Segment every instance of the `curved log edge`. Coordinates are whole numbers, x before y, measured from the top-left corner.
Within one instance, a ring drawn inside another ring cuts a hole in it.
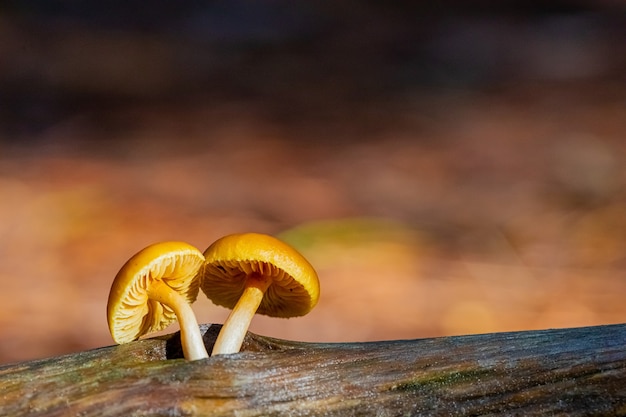
[[[579,415],[626,415],[626,324],[580,328],[360,343],[301,343],[248,334],[241,353],[192,362],[181,359],[178,333],[170,335],[53,358],[0,366],[0,416],[147,416],[231,415],[260,416],[283,415],[297,416],[406,415]],[[220,325],[201,325],[208,351],[220,329]]]

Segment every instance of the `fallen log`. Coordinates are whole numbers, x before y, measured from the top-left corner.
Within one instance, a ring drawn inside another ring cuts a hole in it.
[[[191,362],[182,359],[179,335],[175,334],[48,359],[11,364],[0,367],[0,416],[180,416],[197,415],[220,416],[232,415],[259,416],[283,415],[298,416],[502,415],[532,416],[537,415],[626,415],[626,324],[580,328],[503,333],[423,339],[358,343],[305,343],[274,339],[248,333],[240,353]],[[220,325],[202,325],[204,341],[210,353]]]

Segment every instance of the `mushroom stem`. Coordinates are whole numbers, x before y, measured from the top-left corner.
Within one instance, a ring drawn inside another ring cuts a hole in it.
[[[171,308],[177,316],[180,327],[180,336],[184,357],[188,360],[196,360],[208,358],[208,354],[205,347],[196,317],[190,305],[185,298],[162,281],[158,281],[153,284],[148,293],[148,297],[153,300],[157,301]]]
[[[240,298],[224,323],[213,348],[212,355],[238,353],[240,349],[252,319],[258,308],[263,298],[265,292],[271,283],[271,279],[255,274],[247,276],[243,292]]]

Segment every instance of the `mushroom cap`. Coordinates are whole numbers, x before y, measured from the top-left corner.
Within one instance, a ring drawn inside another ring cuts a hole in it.
[[[268,316],[285,318],[305,315],[318,303],[320,289],[317,273],[308,261],[296,250],[287,244],[272,236],[254,233],[231,234],[221,238],[208,247],[204,254],[206,261],[201,286],[202,290],[213,303],[232,309],[241,297],[247,276],[255,274],[270,278],[272,282],[266,290],[257,312]]]
[[[191,304],[196,300],[199,290],[199,274],[204,264],[204,257],[198,249],[184,242],[171,241],[152,244],[137,253],[126,262],[116,276],[112,284],[107,305],[107,316],[109,328],[113,339],[118,343],[130,342],[145,334],[162,330],[178,318],[172,309],[158,301],[149,298],[148,291],[151,285],[159,280],[177,292]]]

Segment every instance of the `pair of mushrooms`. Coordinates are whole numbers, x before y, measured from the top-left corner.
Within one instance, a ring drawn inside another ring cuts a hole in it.
[[[319,297],[319,282],[315,270],[303,256],[287,244],[271,236],[253,233],[228,235],[216,241],[203,253],[196,248],[184,242],[162,242],[151,245],[140,251],[126,262],[113,281],[107,305],[107,320],[112,337],[118,343],[126,343],[137,339],[145,334],[162,330],[178,318],[180,326],[181,342],[185,359],[196,360],[208,357],[191,304],[196,300],[200,288],[216,304],[232,309],[220,332],[213,348],[212,355],[234,353],[239,351],[252,318],[256,312],[270,316],[285,318],[306,315],[316,304]]]

